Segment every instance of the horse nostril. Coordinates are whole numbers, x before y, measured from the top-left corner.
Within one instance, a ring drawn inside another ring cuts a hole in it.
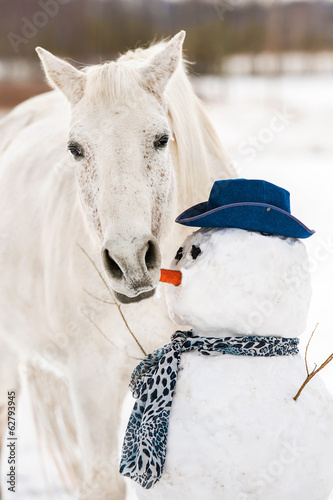
[[[149,241],[148,244],[148,248],[146,252],[145,259],[146,266],[148,271],[155,269],[159,264],[159,251],[157,246],[153,241]]]
[[[105,267],[109,272],[111,276],[115,279],[121,279],[123,275],[123,272],[119,266],[116,262],[110,255],[108,249],[103,250],[103,259]]]

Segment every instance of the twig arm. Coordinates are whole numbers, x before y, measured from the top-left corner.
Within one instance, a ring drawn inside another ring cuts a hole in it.
[[[317,374],[326,366],[333,360],[333,353],[317,368],[315,367],[313,371],[309,374],[307,376],[305,380],[296,394],[293,399],[296,401],[305,387],[316,374]]]

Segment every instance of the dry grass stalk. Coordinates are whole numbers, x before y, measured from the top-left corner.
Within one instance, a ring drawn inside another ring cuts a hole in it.
[[[316,374],[317,374],[326,366],[333,360],[333,352],[317,369],[317,365],[315,364],[314,368],[311,373],[309,372],[307,354],[308,356],[308,349],[311,341],[316,330],[318,326],[318,322],[312,333],[307,344],[305,352],[305,364],[306,368],[307,376],[305,380],[296,394],[293,399],[296,401],[305,387]]]
[[[116,305],[116,303],[115,302],[111,302],[100,298],[101,297],[98,297],[90,292],[84,288],[83,287],[84,292],[97,300],[103,303],[111,305]]]
[[[105,339],[108,343],[109,343],[116,349],[124,355],[125,355],[140,362],[141,358],[137,358],[129,355],[128,354],[123,352],[120,348],[109,339],[93,319],[87,315],[83,312],[82,313],[90,323],[94,324],[93,325],[97,330]],[[94,297],[94,295],[90,294],[88,295],[90,295]],[[97,298],[96,296],[95,298],[99,300],[98,296]]]
[[[145,357],[147,354],[143,348],[135,335],[129,326],[127,321],[124,315],[120,305],[115,298],[111,290],[97,266],[96,264],[87,252],[77,243],[77,245],[85,255],[93,266],[109,293],[113,301],[112,302],[103,300],[96,296],[86,290],[83,290],[91,296],[100,301],[112,305],[116,305],[123,321],[127,329],[134,340]],[[98,330],[103,336],[105,338],[115,347],[116,347],[107,337],[100,329],[91,319],[87,318],[93,323]]]

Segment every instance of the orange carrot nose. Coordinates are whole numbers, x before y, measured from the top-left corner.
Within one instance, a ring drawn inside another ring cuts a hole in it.
[[[175,286],[179,286],[181,283],[182,279],[182,275],[181,271],[173,270],[161,269],[161,272],[160,281],[163,282],[167,283],[172,284]]]

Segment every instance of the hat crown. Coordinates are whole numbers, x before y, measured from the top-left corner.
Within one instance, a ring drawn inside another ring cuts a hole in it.
[[[213,210],[222,206],[243,203],[260,203],[276,207],[290,213],[290,194],[287,190],[263,180],[231,179],[229,180],[223,180],[215,181],[211,191],[207,206],[207,211]]]
[[[299,220],[290,213],[290,193],[286,190],[265,180],[251,180],[243,179],[220,180],[215,182],[212,188],[208,202],[199,203],[188,209],[178,216],[176,222],[189,226],[202,227],[236,228],[268,234],[278,235],[293,238],[307,238],[315,232],[309,229]]]

